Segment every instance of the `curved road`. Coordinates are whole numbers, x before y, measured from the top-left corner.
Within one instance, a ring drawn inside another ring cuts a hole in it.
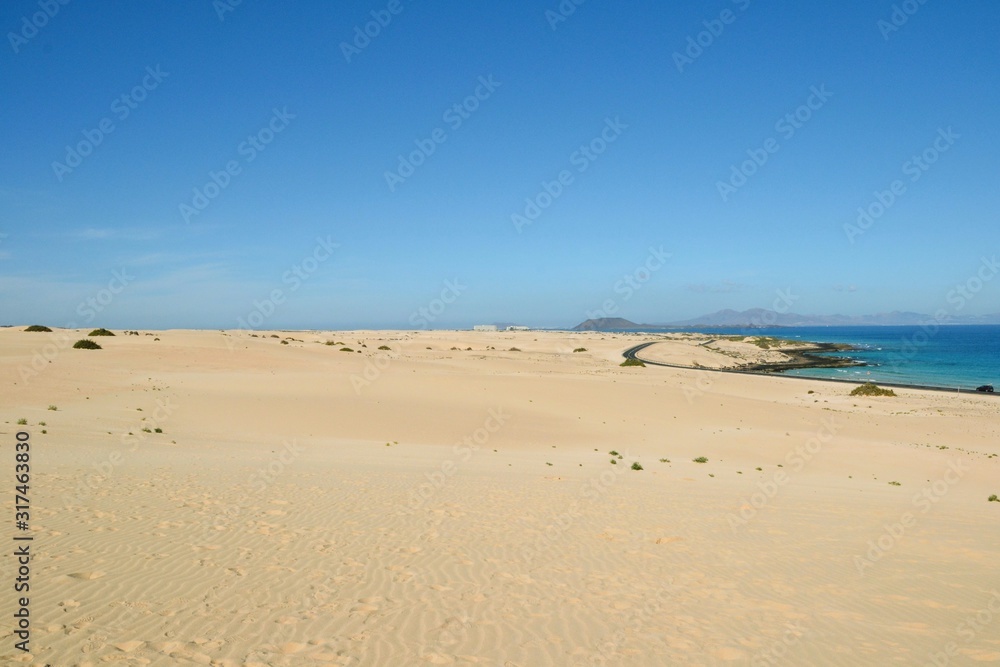
[[[856,385],[863,384],[862,381],[837,378],[818,378],[788,375],[778,372],[743,371],[734,369],[697,367],[653,361],[639,357],[637,353],[659,341],[652,341],[633,346],[623,352],[624,359],[640,360],[643,364],[699,371],[749,375],[758,375],[772,377],[781,377],[787,379],[833,382]],[[879,381],[878,386],[937,391],[952,391],[947,387],[887,382]],[[960,393],[964,391],[972,394],[990,396],[1000,396],[999,394],[984,392],[978,392],[973,388],[955,388]]]

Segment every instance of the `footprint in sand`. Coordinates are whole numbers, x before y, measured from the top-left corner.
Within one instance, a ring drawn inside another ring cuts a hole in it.
[[[308,648],[307,644],[292,642],[287,642],[280,645],[279,649],[282,654],[289,655],[302,652]]]
[[[145,641],[127,641],[115,644],[114,643],[114,647],[121,651],[125,653],[129,653],[145,645]]]
[[[351,613],[371,613],[379,610],[380,608],[377,603],[382,602],[383,598],[376,596],[371,597],[367,597],[359,599],[357,604],[351,609]]]

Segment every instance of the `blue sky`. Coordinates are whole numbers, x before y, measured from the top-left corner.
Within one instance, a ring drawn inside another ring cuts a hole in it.
[[[996,52],[1000,6],[987,0],[807,3],[718,0],[702,2],[573,2],[530,1],[484,5],[457,1],[104,3],[13,1],[2,3],[0,201],[0,322],[132,328],[225,327],[260,322],[262,328],[457,327],[502,320],[549,327],[571,326],[598,312],[649,324],[685,319],[724,308],[770,307],[778,290],[792,290],[795,312],[862,314],[900,309],[932,313],[947,305],[946,294],[999,251],[1000,59]],[[999,284],[987,283],[962,314],[1000,312]],[[861,228],[858,207],[877,213],[895,180],[898,196]],[[415,150],[415,168],[398,170]],[[910,162],[922,153],[933,165]]]

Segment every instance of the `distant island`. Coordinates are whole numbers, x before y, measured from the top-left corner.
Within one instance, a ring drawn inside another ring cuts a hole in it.
[[[834,315],[805,315],[793,313],[781,313],[771,310],[756,308],[743,311],[727,309],[704,315],[693,319],[662,324],[639,324],[623,318],[605,318],[589,319],[570,329],[576,331],[668,330],[705,327],[736,328],[833,326],[918,326],[935,321],[934,316],[914,312],[896,311],[871,315],[856,316]],[[980,325],[1000,325],[1000,313],[980,316],[952,316],[945,322],[949,324]]]

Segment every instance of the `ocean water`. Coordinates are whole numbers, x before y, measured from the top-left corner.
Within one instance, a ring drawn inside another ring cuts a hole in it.
[[[923,326],[863,327],[792,327],[743,330],[706,328],[698,331],[722,335],[765,335],[806,341],[850,344],[858,349],[835,355],[848,357],[866,364],[861,366],[825,369],[809,369],[786,371],[787,375],[924,385],[953,389],[973,389],[984,384],[992,384],[1000,393],[1000,325],[938,326],[931,324]]]

